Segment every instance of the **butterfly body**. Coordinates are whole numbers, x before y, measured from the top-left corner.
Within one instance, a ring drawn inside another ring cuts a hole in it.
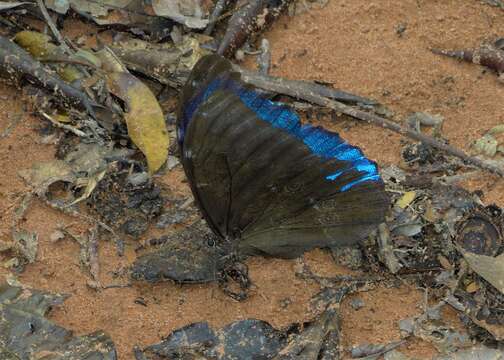
[[[265,255],[292,258],[311,248],[351,244],[361,240],[383,220],[388,203],[376,164],[365,157],[360,149],[345,142],[336,134],[319,127],[301,124],[298,115],[287,106],[273,102],[251,87],[242,82],[238,73],[232,71],[230,63],[218,55],[204,57],[196,66],[181,94],[177,131],[182,163],[196,200],[207,222],[216,234],[240,253],[247,255]]]

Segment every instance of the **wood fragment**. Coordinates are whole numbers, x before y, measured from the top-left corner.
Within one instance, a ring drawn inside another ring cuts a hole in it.
[[[504,50],[498,48],[498,43],[493,44],[486,44],[476,49],[454,50],[454,51],[438,49],[430,49],[435,54],[446,56],[487,67],[495,71],[499,74],[504,74]]]
[[[251,71],[236,67],[235,69],[241,72],[242,78],[245,82],[267,91],[283,94],[299,99],[302,99],[306,101],[305,96],[318,96],[348,103],[356,104],[358,103],[366,105],[376,105],[375,101],[326,86],[307,81],[293,80],[261,74]]]
[[[228,3],[228,0],[217,0],[215,4],[215,6],[209,18],[209,22],[207,27],[204,32],[205,35],[211,35],[217,22],[218,22],[221,15]]]
[[[87,246],[88,257],[89,265],[89,270],[92,277],[95,281],[99,282],[99,271],[100,265],[99,267],[98,246],[98,240],[99,228],[97,224],[93,227],[89,231]]]
[[[227,30],[218,48],[218,54],[230,57],[246,42],[250,35],[264,29],[276,19],[288,6],[293,0],[251,0],[244,6],[235,11],[235,12],[229,21]]]
[[[266,75],[268,75],[270,69],[271,63],[271,52],[269,42],[267,39],[262,39],[260,49],[261,47],[261,51],[258,57],[258,70],[259,74]]]
[[[439,141],[429,136],[404,127],[399,124],[386,119],[374,114],[365,112],[337,101],[330,99],[312,91],[300,91],[299,87],[294,86],[294,83],[290,80],[281,82],[276,78],[272,78],[261,75],[255,74],[245,70],[240,70],[244,81],[266,90],[283,94],[319,105],[327,107],[356,119],[364,121],[398,133],[402,135],[443,151],[448,154],[461,159],[466,163],[488,171],[504,178],[504,169],[489,162],[475,157],[469,156],[459,149]]]
[[[354,347],[351,352],[352,354],[352,358],[362,360],[373,360],[386,353],[391,351],[400,346],[406,343],[406,340],[401,340],[397,341],[393,341],[387,344],[383,345],[372,345],[368,344],[362,347]]]

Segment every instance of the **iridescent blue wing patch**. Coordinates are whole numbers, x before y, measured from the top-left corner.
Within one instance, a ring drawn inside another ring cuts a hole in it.
[[[290,257],[296,257],[307,249],[353,243],[363,239],[383,220],[388,202],[376,163],[366,158],[360,149],[347,143],[336,134],[319,127],[301,124],[299,116],[287,106],[269,100],[241,81],[239,74],[232,71],[229,62],[215,54],[204,58],[196,65],[182,93],[177,130],[183,165],[196,199],[208,223],[219,236],[234,241],[242,253]]]

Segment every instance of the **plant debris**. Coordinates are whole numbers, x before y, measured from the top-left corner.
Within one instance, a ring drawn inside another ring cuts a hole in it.
[[[52,307],[61,304],[66,297],[56,294],[49,294],[41,291],[3,284],[0,288],[0,356],[4,359],[19,359],[70,360],[92,359],[101,360],[116,360],[117,357],[113,341],[102,331],[97,331],[91,334],[82,336],[73,336],[71,332],[54,324],[45,317]]]
[[[266,321],[255,319],[237,320],[217,329],[205,321],[190,324],[173,331],[158,344],[135,350],[136,359],[207,358],[215,359],[248,358],[327,360],[341,358],[339,303],[346,292],[405,282],[425,290],[423,313],[400,320],[401,340],[380,342],[374,339],[343,349],[358,358],[412,359],[396,349],[415,338],[431,344],[442,354],[433,359],[503,359],[504,323],[504,214],[500,207],[486,203],[485,196],[494,186],[470,183],[483,191],[468,191],[458,185],[458,181],[482,177],[478,168],[503,176],[503,125],[489,124],[470,145],[476,156],[470,156],[450,143],[444,132],[454,121],[441,102],[413,111],[411,102],[392,112],[374,100],[333,88],[334,80],[314,74],[315,82],[269,76],[270,71],[278,71],[292,57],[304,57],[311,67],[313,55],[308,47],[301,51],[288,49],[282,54],[260,34],[288,9],[290,15],[328,5],[326,0],[295,1],[261,0],[246,1],[154,0],[150,2],[115,0],[38,0],[34,2],[0,1],[0,77],[22,89],[30,101],[26,110],[37,114],[45,124],[43,144],[57,144],[56,159],[37,162],[15,170],[30,188],[17,194],[0,192],[1,197],[11,203],[2,218],[12,209],[12,222],[0,237],[0,256],[6,271],[19,272],[44,259],[45,234],[23,223],[34,198],[90,225],[86,230],[74,231],[71,225],[58,225],[48,238],[52,244],[70,237],[80,245],[79,260],[89,287],[96,290],[109,288],[99,282],[110,265],[99,258],[100,241],[110,234],[121,253],[136,247],[137,257],[134,263],[127,251],[122,261],[129,261],[111,275],[128,271],[134,281],[170,281],[185,284],[217,282],[235,301],[258,295],[248,273],[247,261],[217,241],[193,204],[194,198],[172,193],[173,180],[179,175],[174,126],[176,97],[199,58],[217,52],[240,61],[251,55],[256,62],[258,73],[233,65],[244,81],[273,101],[288,102],[308,115],[314,111],[330,115],[344,131],[354,126],[349,117],[389,129],[414,141],[403,142],[401,166],[381,170],[392,203],[385,222],[360,246],[328,249],[335,262],[362,273],[324,277],[314,272],[300,259],[303,269],[295,274],[302,280],[322,287],[311,303],[317,314],[308,322],[276,328]],[[18,284],[0,286],[0,359],[116,359],[114,343],[101,331],[78,337],[44,317],[51,307],[62,303],[64,296],[28,289]],[[455,51],[432,49],[434,53],[485,66],[504,80],[504,40],[498,39],[473,49]],[[385,40],[409,42],[418,30],[416,19],[395,19]],[[146,291],[133,302],[148,309],[163,304],[150,284],[133,284]],[[394,87],[366,90],[367,95],[380,93],[387,104],[403,101]],[[25,123],[26,117],[15,115],[0,134],[6,140]],[[441,310],[450,305],[465,326],[453,327]],[[75,38],[66,37],[75,19],[85,20],[85,30]],[[359,312],[370,310],[371,301],[355,298],[349,305]],[[379,16],[377,4],[367,2],[361,10],[374,19]],[[456,75],[442,78],[433,85],[454,89]],[[302,30],[316,34],[319,30],[315,20]],[[359,28],[363,38],[382,28]],[[282,310],[290,311],[293,298],[282,299]],[[485,0],[488,5],[504,8],[501,0]],[[451,104],[460,104],[459,98],[442,100]],[[419,98],[426,95],[413,85]],[[485,13],[493,27],[496,19]],[[478,38],[495,36],[491,31]],[[257,292],[268,299],[268,292]],[[342,2],[342,9],[351,2]]]
[[[214,330],[205,322],[191,324],[176,330],[169,335],[160,343],[136,350],[136,358],[140,360],[155,359],[159,360],[176,358],[199,357],[217,359],[254,359],[258,358],[282,360],[295,359],[315,360],[320,359],[340,359],[339,342],[339,303],[349,290],[343,287],[317,319],[304,324],[293,324],[284,330],[277,330],[265,321],[250,319],[233,322],[220,329]]]
[[[169,43],[155,44],[134,38],[121,39],[113,43],[110,47],[121,60],[130,70],[141,73],[146,76],[154,79],[163,84],[179,88],[185,83],[190,72],[197,61],[204,55],[210,53],[200,46],[206,43],[210,39],[201,35],[193,34],[182,35],[179,42]]]
[[[200,6],[198,0],[152,0],[152,9],[156,15],[166,17],[182,24],[190,28],[201,29],[206,27],[208,23],[208,19],[203,19],[203,11]]]
[[[202,283],[218,280],[219,274],[223,265],[221,261],[223,254],[219,254],[218,250],[215,246],[215,237],[207,226],[203,224],[201,225],[194,225],[187,228],[172,235],[166,235],[162,238],[151,241],[151,243],[156,243],[165,244],[159,249],[147,254],[145,254],[136,259],[131,271],[131,275],[134,280],[144,280],[150,282],[155,282],[165,280],[170,280],[181,283]]]
[[[471,49],[452,51],[436,49],[432,49],[433,53],[450,57],[488,67],[496,72],[499,76],[501,81],[504,81],[504,50],[500,44],[499,39],[492,44],[484,44],[476,49]]]
[[[0,35],[0,77],[7,79],[11,83],[18,84],[23,81],[26,81],[40,87],[57,96],[57,98],[86,111],[92,116],[94,116],[94,111],[92,107],[94,103],[86,94],[71,86],[55,75],[51,74],[44,68],[40,62],[35,60],[24,50],[8,39]]]
[[[288,6],[291,0],[252,0],[238,8],[229,21],[227,30],[219,45],[217,52],[222,55],[229,56],[235,53],[248,39],[250,35],[255,34],[273,22]]]
[[[87,201],[88,206],[99,215],[102,220],[107,224],[112,227],[134,237],[138,237],[146,231],[150,222],[157,218],[160,214],[164,203],[159,187],[147,176],[142,176],[140,181],[136,181],[143,172],[138,172],[130,173],[128,163],[124,164],[116,163],[113,170],[108,173],[98,184],[88,200]]]

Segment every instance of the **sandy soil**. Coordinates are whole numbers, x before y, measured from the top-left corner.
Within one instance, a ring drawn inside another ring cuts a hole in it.
[[[481,41],[497,37],[504,26],[504,12],[471,0],[331,0],[325,8],[311,10],[294,17],[282,17],[266,35],[272,46],[273,74],[295,79],[304,79],[328,82],[339,88],[376,99],[394,111],[399,119],[411,112],[422,111],[441,114],[445,119],[443,134],[452,144],[469,152],[471,142],[492,127],[504,122],[504,86],[498,83],[496,76],[480,67],[433,55],[428,49],[432,47],[457,48],[477,46]],[[26,285],[72,295],[64,304],[51,313],[51,320],[80,334],[102,329],[111,335],[116,344],[121,360],[133,360],[132,345],[144,346],[156,342],[178,327],[192,322],[206,320],[216,327],[232,321],[247,318],[263,319],[278,327],[310,319],[309,299],[319,290],[318,285],[294,277],[295,261],[255,258],[247,261],[255,287],[248,301],[239,303],[227,297],[214,285],[180,286],[168,283],[153,286],[138,284],[128,287],[95,291],[86,285],[90,277],[79,266],[78,245],[68,238],[55,243],[48,239],[58,225],[65,225],[77,233],[86,231],[88,224],[49,208],[37,200],[26,214],[22,227],[39,233],[39,253],[36,263],[29,265],[18,279]],[[26,100],[19,89],[0,85],[0,134],[15,122],[11,133],[0,141],[0,240],[9,241],[12,213],[22,194],[29,191],[17,174],[19,170],[29,168],[33,163],[52,159],[56,148],[39,133],[43,123],[24,108]],[[399,339],[397,320],[422,313],[424,299],[422,290],[404,284],[397,287],[378,289],[346,298],[342,307],[342,344],[345,348],[362,343],[379,343]],[[359,146],[382,166],[400,163],[401,138],[396,134],[355,121],[332,122],[328,116],[321,121],[327,127],[339,131],[343,137]],[[127,282],[125,270],[135,257],[135,241],[127,240],[125,257],[117,257],[113,244],[105,239],[100,244],[101,281],[105,284],[123,284]],[[486,202],[504,205],[504,180],[482,172],[481,176],[465,184],[469,189],[483,189]],[[306,260],[320,274],[337,274],[350,272],[335,265],[327,253],[318,250],[305,255]],[[430,344],[415,340],[402,347],[406,353],[428,359],[436,352]],[[180,168],[157,180],[175,191],[188,192]],[[88,25],[85,31],[76,31],[72,22],[70,37],[76,37],[95,32]],[[361,298],[366,306],[355,311],[349,304],[353,297]],[[407,27],[401,37],[395,30],[401,23]],[[0,278],[9,273],[0,266]],[[92,44],[92,35],[87,40]]]

